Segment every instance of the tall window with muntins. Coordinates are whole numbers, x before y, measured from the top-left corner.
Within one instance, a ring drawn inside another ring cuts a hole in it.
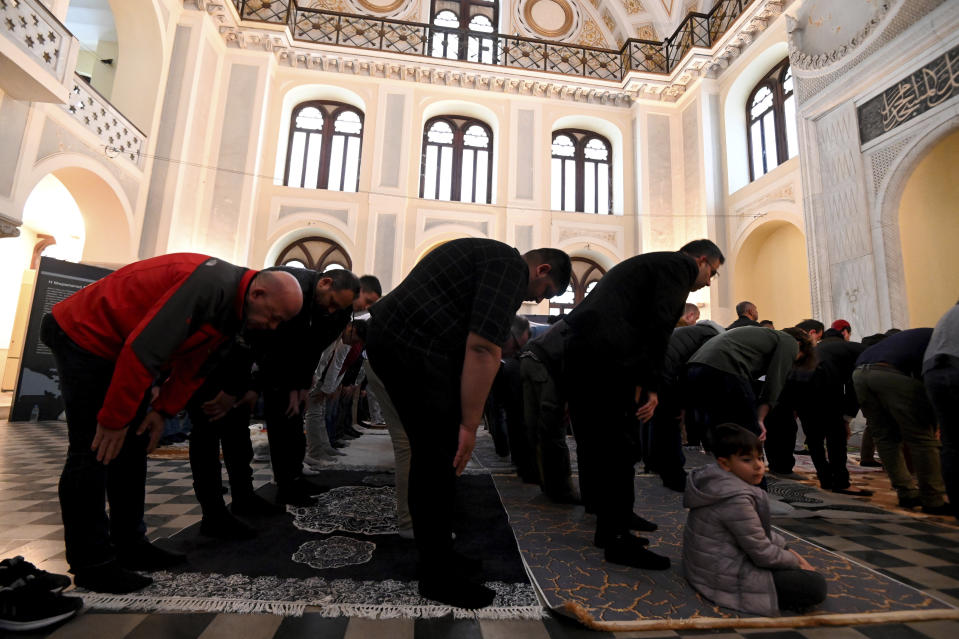
[[[292,112],[284,185],[300,188],[324,189],[351,192],[357,192],[359,174],[363,124],[363,114],[353,106],[333,101],[312,101],[299,104]]]
[[[422,160],[420,178],[420,198],[480,203],[491,204],[492,186],[492,154],[493,136],[490,127],[481,121],[468,117],[443,115],[428,120],[424,128]]]
[[[278,255],[275,265],[280,266],[289,266],[312,269],[322,272],[339,269],[352,269],[352,264],[350,256],[338,243],[319,236],[312,236],[299,239],[286,246]]]
[[[569,285],[566,291],[561,295],[551,298],[549,305],[549,315],[565,315],[578,305],[593,289],[599,281],[605,274],[605,270],[597,263],[587,258],[571,257],[572,272]]]
[[[553,133],[551,152],[551,208],[555,210],[604,214],[611,213],[612,196],[611,145],[606,138],[594,132],[575,129],[564,129]]]
[[[493,64],[496,60],[496,31],[498,23],[498,0],[432,0],[431,15],[430,56],[435,57]]]
[[[798,151],[798,140],[796,124],[796,109],[793,88],[793,79],[787,58],[780,62],[758,83],[749,96],[746,113],[750,179],[755,180],[796,155]]]

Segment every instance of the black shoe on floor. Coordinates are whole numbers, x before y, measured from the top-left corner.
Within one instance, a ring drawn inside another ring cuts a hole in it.
[[[286,511],[283,507],[272,503],[254,493],[251,493],[243,497],[235,496],[230,506],[230,510],[234,515],[246,517],[267,517],[281,514]]]
[[[633,512],[629,522],[628,529],[643,532],[652,532],[658,530],[658,525],[641,517]]]
[[[33,564],[27,561],[20,555],[0,561],[0,587],[7,587],[15,582],[28,576],[35,578],[36,582],[43,585],[49,591],[58,592],[70,586],[72,582],[69,576],[51,573],[39,569]]]
[[[594,536],[594,545],[599,548],[605,549],[617,538],[624,535],[614,535],[602,534],[597,530]],[[635,536],[627,533],[628,536],[633,538],[636,542],[642,546],[648,546],[649,540],[643,537]]]
[[[115,560],[104,564],[75,571],[74,582],[76,586],[95,592],[117,594],[125,594],[143,589],[154,582],[151,578],[121,567]]]
[[[135,571],[149,571],[164,570],[186,562],[186,555],[165,550],[151,543],[144,539],[134,544],[117,549],[117,562],[122,568]]]
[[[245,540],[254,538],[257,534],[253,528],[236,518],[225,509],[210,515],[204,515],[200,524],[200,531],[201,535],[224,540]]]
[[[546,496],[554,503],[560,504],[581,505],[583,500],[574,492],[570,491],[570,492],[555,493],[545,492]]]
[[[936,506],[921,506],[921,512],[927,514],[943,516],[954,516],[955,512],[951,504],[947,503]]]
[[[898,501],[898,506],[902,508],[910,509],[918,507],[922,505],[920,497],[908,497],[904,498],[900,497]]]
[[[607,562],[625,565],[637,568],[651,570],[665,570],[670,568],[671,564],[669,558],[652,552],[638,539],[631,535],[620,535],[609,541],[604,552],[604,557]]]
[[[347,426],[344,430],[344,433],[348,434],[356,438],[362,436],[362,433],[351,426]]]
[[[418,590],[420,596],[456,607],[467,609],[474,609],[485,608],[492,603],[496,595],[495,591],[485,586],[451,574],[440,576],[432,576],[419,579]]]
[[[869,490],[863,489],[853,489],[850,487],[846,487],[844,488],[831,488],[832,492],[839,494],[854,496],[860,496],[864,497],[871,496],[875,493]]]
[[[344,441],[340,440],[333,440],[335,441],[331,441],[331,446],[334,448],[338,449],[345,448],[347,445]]]
[[[880,468],[882,467],[882,463],[878,461],[873,459],[874,460],[862,460],[858,463],[860,467],[871,467]]]
[[[0,630],[21,631],[35,630],[47,627],[69,618],[76,614],[83,606],[82,598],[68,597],[50,592],[40,579],[32,575],[27,575],[0,589]]]

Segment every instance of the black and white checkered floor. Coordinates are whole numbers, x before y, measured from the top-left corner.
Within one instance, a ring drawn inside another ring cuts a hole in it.
[[[723,631],[669,631],[614,633],[593,632],[567,621],[550,617],[539,620],[492,620],[323,618],[308,612],[302,617],[203,613],[137,614],[88,611],[63,625],[28,637],[138,639],[174,637],[186,639],[323,637],[328,638],[505,639],[510,638],[549,639],[589,637],[667,637],[709,635],[719,638],[784,639],[892,639],[955,639],[959,634],[959,622],[944,621],[831,628]],[[0,557],[19,555],[49,571],[67,573],[56,486],[66,450],[66,426],[59,423],[0,423]],[[878,518],[844,518],[841,514],[827,518],[780,517],[773,523],[815,543],[832,549],[959,607],[959,528],[928,520],[921,520],[896,514]],[[194,494],[187,460],[150,460],[148,467],[146,521],[150,539],[166,537],[200,520],[200,512]],[[255,480],[257,487],[271,480],[268,464],[255,465]]]

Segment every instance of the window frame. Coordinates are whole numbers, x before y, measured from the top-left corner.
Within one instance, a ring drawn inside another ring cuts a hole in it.
[[[598,282],[606,275],[607,271],[600,264],[589,258],[575,256],[570,258],[572,263],[570,285],[573,289],[574,297],[572,304],[554,302],[555,297],[550,300],[547,313],[553,315],[564,316],[574,309],[585,299],[589,285]],[[577,274],[577,263],[586,264],[581,273]],[[552,313],[553,309],[559,309],[558,313]],[[594,277],[595,273],[599,273],[599,277]]]
[[[750,183],[767,174],[790,159],[785,112],[785,102],[796,94],[794,90],[786,92],[783,85],[786,74],[790,68],[789,58],[786,57],[772,68],[754,87],[746,99],[745,115],[747,139],[747,159]],[[768,168],[768,157],[763,119],[771,110],[773,117],[773,122],[776,145],[776,165]],[[753,150],[752,127],[757,121],[760,125],[760,140],[764,172],[760,176],[755,176]],[[756,95],[764,88],[768,88],[772,94],[772,105],[757,117],[752,117],[752,108]]]
[[[304,262],[296,253],[298,249],[305,259],[305,268],[323,272],[329,264],[345,262],[344,266],[345,270],[352,270],[352,259],[348,252],[338,243],[328,238],[321,236],[308,236],[292,241],[279,252],[273,266],[285,266],[289,262],[293,260]],[[323,249],[317,253],[310,250],[310,244],[319,244]],[[331,257],[343,257],[343,260],[330,260]]]
[[[356,191],[345,191],[341,189],[331,189],[343,192],[359,192],[359,186],[362,163],[363,134],[365,130],[365,114],[358,108],[350,104],[331,100],[310,100],[297,104],[291,111],[290,125],[287,146],[283,185],[290,186],[290,174],[295,134],[299,132],[305,133],[307,137],[304,147],[303,160],[299,182],[302,186],[294,186],[290,188],[317,189],[329,190],[330,170],[334,136],[341,136],[346,138],[343,148],[344,160],[349,146],[348,142],[349,138],[357,138],[359,146],[357,156]],[[307,175],[307,154],[309,147],[309,134],[318,132],[321,136],[319,160],[317,171],[317,187],[305,187]],[[318,108],[323,115],[323,124],[321,130],[299,129],[296,124],[298,114],[308,108]],[[353,112],[358,116],[360,123],[360,133],[335,132],[335,121],[345,112]],[[339,178],[340,186],[344,185],[346,177],[346,161],[341,164],[341,170]]]
[[[560,191],[561,203],[559,209],[553,209],[550,201],[551,210],[585,213],[585,190],[586,164],[607,164],[607,208],[606,215],[613,215],[613,147],[608,138],[598,132],[584,129],[564,128],[553,131],[551,136],[550,155],[550,199],[552,200],[553,163],[552,159],[568,160],[569,156],[554,155],[553,147],[557,137],[564,135],[572,139],[574,143],[574,150],[573,159],[575,164],[574,211],[567,211],[562,204],[565,200],[565,170],[560,169]],[[607,161],[603,162],[587,159],[585,152],[586,146],[594,139],[598,140],[605,145],[608,155]],[[598,212],[599,196],[599,189],[594,189],[596,211],[588,214],[602,215]]]
[[[496,64],[498,59],[498,34],[500,15],[499,0],[430,0],[430,41],[428,50],[431,56],[490,64]],[[438,15],[447,11],[454,13],[460,26],[454,28],[437,25],[435,21]],[[484,16],[489,20],[492,28],[491,32],[474,30],[469,27],[476,16]],[[443,42],[444,56],[433,56],[434,42],[439,37]],[[477,49],[477,60],[469,60],[470,42],[475,42]],[[454,33],[457,37],[455,55],[451,56],[449,39]],[[481,48],[485,40],[489,45],[489,58],[484,61]],[[486,14],[491,8],[492,16]]]
[[[473,126],[480,126],[488,136],[489,144],[487,151],[487,167],[486,202],[476,202],[476,178],[477,174],[475,161],[472,177],[473,181],[473,198],[472,204],[493,204],[493,156],[495,141],[492,129],[486,122],[473,117],[447,114],[432,117],[424,123],[422,138],[419,195],[421,199],[461,202],[463,177],[462,173],[464,149],[480,149],[476,147],[467,147],[464,143],[465,132]],[[440,190],[440,178],[441,154],[437,153],[436,180],[433,197],[424,197],[428,149],[430,145],[441,148],[446,147],[452,148],[450,200],[443,200],[438,197]],[[428,137],[431,129],[438,122],[444,122],[453,130],[453,141],[449,145],[429,141]]]

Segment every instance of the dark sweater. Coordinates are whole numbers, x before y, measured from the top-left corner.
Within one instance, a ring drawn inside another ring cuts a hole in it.
[[[921,378],[924,355],[933,333],[933,328],[917,328],[902,331],[886,338],[877,344],[865,350],[856,361],[856,366],[867,364],[883,363],[891,365],[901,372],[917,378]]]

